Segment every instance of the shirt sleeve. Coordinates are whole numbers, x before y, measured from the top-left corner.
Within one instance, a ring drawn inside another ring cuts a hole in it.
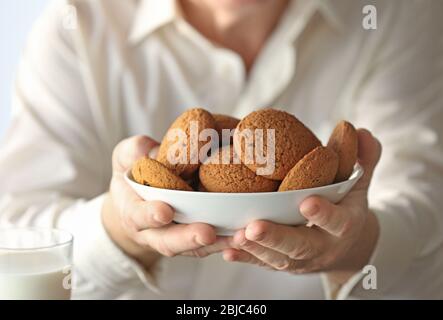
[[[0,147],[0,223],[2,227],[13,226],[38,226],[64,228],[74,235],[74,252],[73,297],[85,299],[96,298],[108,299],[117,298],[130,289],[143,286],[147,292],[146,297],[155,296],[157,289],[154,279],[135,262],[120,251],[107,235],[101,222],[102,194],[107,191],[111,172],[111,155],[113,142],[105,139],[102,124],[105,118],[100,115],[91,86],[85,79],[86,61],[79,55],[77,46],[79,29],[73,30],[63,27],[62,15],[66,13],[64,1],[56,1],[37,22],[33,29],[19,67],[13,97],[12,122]]]
[[[353,276],[338,292],[337,299],[351,298],[443,298],[443,257],[441,253],[443,248],[443,199],[441,192],[443,182],[443,76],[441,60],[443,56],[441,45],[443,25],[436,12],[442,12],[442,4],[437,1],[396,2],[391,15],[384,11],[385,25],[373,33],[376,38],[379,31],[385,33],[378,45],[351,103],[354,107],[354,120],[357,126],[370,129],[383,145],[382,158],[376,170],[369,194],[369,204],[378,219],[380,230],[378,242],[369,264],[375,266],[376,276],[375,287],[364,285],[367,274],[360,273]]]

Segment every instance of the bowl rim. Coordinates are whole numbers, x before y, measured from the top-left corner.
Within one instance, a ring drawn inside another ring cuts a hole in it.
[[[210,197],[215,197],[226,196],[226,195],[243,197],[247,196],[251,197],[252,196],[287,195],[305,192],[308,191],[312,193],[316,191],[321,191],[329,189],[333,187],[338,187],[358,181],[362,177],[364,173],[364,168],[358,163],[356,163],[352,174],[349,179],[341,182],[319,187],[305,189],[293,190],[281,192],[274,191],[270,192],[237,193],[217,192],[188,191],[182,190],[175,190],[158,188],[140,184],[133,179],[131,171],[133,169],[131,168],[127,170],[124,175],[124,180],[130,185],[135,185],[139,187],[143,187],[148,190],[150,189],[157,190],[168,193],[173,194],[186,194],[191,196],[195,195],[196,196],[203,194]]]

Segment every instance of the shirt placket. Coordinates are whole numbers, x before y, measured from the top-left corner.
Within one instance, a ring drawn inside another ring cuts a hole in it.
[[[296,46],[297,39],[305,28],[315,12],[318,8],[318,3],[313,1],[299,0],[291,3],[281,22],[265,45],[261,53],[258,57],[251,71],[248,82],[245,87],[235,111],[236,116],[242,117],[256,109],[269,106],[284,90],[289,84],[294,77],[296,70],[297,53]]]
[[[201,51],[210,61],[210,67],[203,71],[207,77],[204,81],[208,84],[204,86],[208,90],[200,90],[198,100],[206,107],[218,113],[232,114],[243,90],[245,83],[245,74],[244,65],[240,56],[236,53],[230,50],[224,48],[218,47],[204,37],[183,19],[176,20],[176,28],[180,33],[195,45],[196,49]]]

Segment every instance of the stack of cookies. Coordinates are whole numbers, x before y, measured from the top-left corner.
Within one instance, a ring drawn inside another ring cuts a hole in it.
[[[354,165],[357,159],[358,143],[357,133],[352,124],[341,120],[332,133],[327,146],[323,146],[315,134],[293,115],[283,111],[269,108],[253,112],[241,120],[226,115],[212,114],[199,107],[185,112],[174,121],[162,141],[156,159],[152,159],[146,156],[136,161],[131,172],[136,182],[158,188],[189,191],[235,193],[268,192],[298,190],[323,186],[347,180],[352,173]]]

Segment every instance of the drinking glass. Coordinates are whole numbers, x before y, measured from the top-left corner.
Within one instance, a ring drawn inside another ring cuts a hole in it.
[[[68,300],[71,296],[71,281],[73,237],[69,232],[57,229],[28,227],[30,228],[14,228],[0,229],[0,300]]]

